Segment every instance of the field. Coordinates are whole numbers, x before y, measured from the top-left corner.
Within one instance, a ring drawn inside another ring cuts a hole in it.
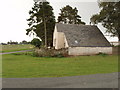
[[[33,46],[29,44],[25,44],[27,45],[2,45],[1,44],[2,48],[0,51],[1,52],[10,52],[23,50],[29,50],[33,48]]]
[[[107,73],[118,72],[118,59],[117,55],[110,55],[101,56],[103,55],[89,56],[80,56],[72,57],[54,58],[50,57],[46,58],[40,57],[33,57],[29,55],[14,54],[11,54],[7,55],[3,55],[3,63],[2,61],[3,69],[2,67],[3,73],[3,78],[26,78],[43,77],[57,77],[72,76],[85,75],[92,74],[103,73]]]

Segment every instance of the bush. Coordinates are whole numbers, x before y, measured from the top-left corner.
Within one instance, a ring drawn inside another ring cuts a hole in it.
[[[29,44],[31,43],[24,40],[21,42],[19,43],[22,44]]]
[[[96,55],[107,56],[108,54],[100,52]]]
[[[40,40],[36,38],[34,38],[31,42],[31,44],[35,46],[36,47],[40,48],[41,44],[42,44]]]
[[[114,46],[116,47],[120,47],[120,45],[116,45],[118,46]]]
[[[5,43],[1,43],[1,45],[8,45]]]
[[[37,57],[64,57],[68,56],[67,49],[56,50],[54,49],[41,48],[39,49],[35,49],[33,55]]]
[[[12,44],[10,45],[14,44],[18,44],[18,42],[10,41],[11,42],[7,42],[7,44]]]

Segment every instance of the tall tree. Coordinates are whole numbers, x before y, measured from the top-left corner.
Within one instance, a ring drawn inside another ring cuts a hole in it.
[[[120,1],[118,2],[99,2],[99,6],[101,9],[100,13],[96,14],[91,17],[91,21],[93,24],[102,23],[102,24],[106,29],[107,27],[107,31],[106,32],[113,34],[110,36],[117,36],[119,40],[120,43]]]
[[[38,0],[38,1],[36,0],[34,3],[34,7],[33,5],[32,10],[29,11],[30,17],[31,18],[27,19],[29,27],[30,28],[26,29],[27,33],[25,34],[29,35],[31,32],[35,32],[37,36],[41,39],[44,45],[46,44],[48,45],[52,45],[53,39],[52,41],[53,34],[55,23],[55,17],[54,15],[52,6],[50,6],[49,2],[41,2]]]
[[[60,8],[61,13],[59,15],[61,16],[58,16],[58,22],[60,22],[68,24],[85,24],[85,22],[81,21],[81,17],[78,15],[78,11],[76,7],[74,8],[70,7],[72,6],[67,5],[67,6],[62,8],[61,10]]]

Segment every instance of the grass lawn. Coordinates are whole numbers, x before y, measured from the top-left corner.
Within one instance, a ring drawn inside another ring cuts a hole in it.
[[[29,50],[33,48],[33,46],[29,44],[25,44],[27,45],[0,45],[2,46],[2,50],[0,50],[0,52],[9,52],[16,51],[25,50]]]
[[[27,55],[20,55],[11,54],[7,55],[3,55],[3,63],[2,61],[3,69],[2,67],[3,73],[3,78],[26,78],[43,77],[59,77],[70,76],[85,75],[92,74],[103,73],[107,73],[118,72],[118,59],[117,55],[113,55],[109,56],[110,55],[104,56],[99,55],[93,56],[79,56],[75,57],[57,58],[50,58],[34,57]]]

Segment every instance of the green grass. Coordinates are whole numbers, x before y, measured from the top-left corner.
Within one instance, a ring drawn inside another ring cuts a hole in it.
[[[95,56],[79,56],[75,57],[59,58],[46,58],[34,57],[27,55],[20,55],[11,54],[7,55],[3,55],[2,66],[3,64],[3,78],[26,78],[43,77],[60,77],[69,76],[86,75],[90,74],[107,73],[118,72],[118,57],[114,55],[110,56],[103,56],[99,55]]]
[[[29,44],[25,44],[27,45],[2,45],[2,50],[1,48],[0,52],[10,52],[23,50],[29,50],[33,48],[33,46]]]

